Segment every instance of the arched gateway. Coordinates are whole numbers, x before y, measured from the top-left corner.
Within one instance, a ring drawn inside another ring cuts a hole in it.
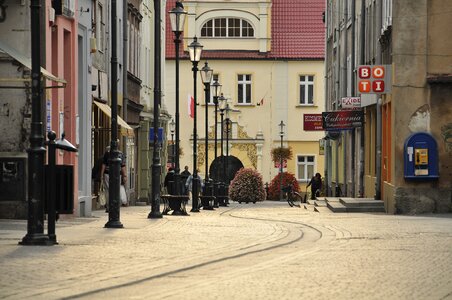
[[[233,179],[238,170],[244,167],[241,161],[237,157],[229,155],[231,156],[220,156],[215,159],[211,164],[209,170],[210,178],[217,182],[225,180],[229,182]],[[226,173],[226,175],[223,174]]]

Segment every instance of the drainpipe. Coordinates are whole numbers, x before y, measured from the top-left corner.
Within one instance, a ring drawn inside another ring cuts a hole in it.
[[[381,180],[382,158],[382,114],[381,110],[382,106],[382,98],[378,96],[376,108],[377,116],[377,122],[376,127],[377,125],[376,140],[376,173],[375,194],[375,199],[380,201],[381,197]],[[377,3],[377,28],[380,29],[381,25],[382,6]],[[377,46],[376,64],[381,64],[382,61],[381,44],[377,42]]]
[[[328,75],[328,61],[329,63],[328,54],[328,16],[329,18],[328,11],[328,2],[329,1],[325,0],[325,21],[324,19],[325,25],[325,38],[324,55],[325,59],[324,70],[325,85],[324,94],[325,99],[324,100],[324,110],[328,112],[328,84],[329,80]],[[330,196],[329,192],[331,184],[330,177],[329,160],[331,159],[330,154],[328,150],[330,146],[329,140],[327,139],[324,144],[324,179],[326,187],[325,190],[325,195]]]
[[[343,61],[342,73],[341,71],[342,77],[342,90],[341,97],[347,97],[347,91],[348,81],[347,70],[348,64],[347,66],[348,46],[348,28],[347,30],[348,15],[347,6],[343,6],[344,12],[344,43],[343,58],[342,63]],[[347,148],[348,131],[344,131],[342,136],[343,144],[342,142],[343,154],[343,187],[342,191],[344,196],[348,196],[347,185],[347,164],[348,160],[347,157],[348,153]]]
[[[359,175],[359,194],[364,196],[364,155],[365,135],[365,131],[363,126],[360,131],[360,153],[359,158],[360,156]],[[360,62],[363,66],[365,63],[365,4],[362,0],[361,5],[361,28],[360,41],[361,45],[360,54]]]
[[[356,70],[355,61],[355,13],[356,5],[355,1],[351,1],[351,22],[352,20],[351,28],[352,32],[351,41],[351,66],[352,70],[351,83],[351,92],[353,96],[356,96],[355,87],[355,68]],[[356,167],[355,169],[356,157],[356,152],[355,154],[356,149],[355,145],[356,141],[356,129],[351,130],[351,182],[350,193],[352,197],[356,197],[355,192],[355,183],[356,185],[355,177]]]
[[[128,64],[128,23],[127,25],[128,19],[128,5],[127,0],[123,0],[123,107],[122,112],[124,121],[127,122],[128,120],[127,116],[128,96],[127,84],[128,78],[127,74]],[[123,143],[124,153],[127,149],[127,137],[123,137]]]

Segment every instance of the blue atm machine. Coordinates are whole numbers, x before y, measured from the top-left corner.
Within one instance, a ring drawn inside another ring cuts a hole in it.
[[[437,143],[433,136],[428,133],[421,132],[423,133],[415,133],[408,137],[405,143],[404,150],[404,175],[405,179],[422,181],[427,180],[436,180],[439,178],[438,169],[438,156]]]

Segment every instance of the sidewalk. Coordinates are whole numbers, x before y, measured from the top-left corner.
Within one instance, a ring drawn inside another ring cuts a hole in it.
[[[0,298],[9,299],[251,299],[452,299],[452,215],[396,216],[381,214],[334,214],[327,211],[316,212],[312,209],[290,208],[285,202],[268,202],[253,204],[231,203],[230,207],[221,207],[213,211],[203,211],[185,216],[165,216],[161,219],[148,219],[149,206],[122,207],[120,217],[124,229],[104,229],[108,214],[101,210],[95,211],[93,218],[77,218],[58,221],[56,231],[58,246],[21,246],[17,244],[26,233],[26,221],[0,220]]]

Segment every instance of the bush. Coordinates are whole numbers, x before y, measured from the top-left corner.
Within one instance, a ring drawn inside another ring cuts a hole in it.
[[[234,178],[231,182],[229,189],[229,196],[232,201],[243,202],[253,202],[264,201],[266,197],[262,176],[256,170],[249,168],[241,168],[236,174]]]
[[[280,183],[281,173],[278,173],[273,179],[270,184],[269,187],[269,192],[268,199],[275,200],[279,200],[280,190]],[[282,175],[282,186],[285,187],[290,185],[292,188],[292,190],[299,192],[299,185],[297,180],[293,174],[287,172],[283,172]]]

